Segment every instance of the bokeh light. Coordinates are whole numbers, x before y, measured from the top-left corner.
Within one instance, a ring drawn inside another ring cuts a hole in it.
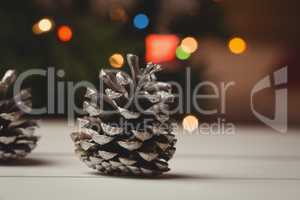
[[[241,54],[245,52],[247,47],[246,41],[243,39],[239,37],[235,37],[231,39],[228,44],[229,50],[234,54]]]
[[[143,29],[147,27],[149,24],[149,19],[147,15],[143,14],[138,14],[134,17],[133,22],[134,26],[139,29]]]
[[[42,33],[43,32],[39,29],[38,24],[39,23],[37,23],[33,25],[32,30],[34,34],[38,35]]]
[[[73,35],[72,31],[70,27],[66,25],[62,25],[64,26],[61,26],[58,28],[57,35],[60,41],[65,42],[67,42],[71,40]]]
[[[181,46],[179,46],[178,48],[177,46],[176,53],[176,57],[181,60],[187,60],[190,56],[191,54],[183,50]]]
[[[197,117],[196,117],[193,115],[189,115],[185,117],[184,118],[182,122],[183,129],[187,131],[192,132],[197,129],[199,125],[199,121],[198,121]]]
[[[123,66],[124,62],[124,58],[121,54],[117,53],[113,54],[111,57],[110,55],[109,61],[110,65],[115,68],[121,68]]]
[[[178,36],[171,34],[151,34],[146,37],[145,41],[146,49],[146,61],[148,62],[159,63],[164,62],[171,61],[175,59],[175,55],[176,49],[179,43],[179,39]]]
[[[41,19],[38,23],[38,26],[41,31],[46,32],[50,31],[52,28],[52,21],[50,19],[46,18],[43,18],[45,19]]]
[[[198,47],[198,43],[196,39],[192,37],[187,37],[183,39],[181,43],[181,47],[185,52],[190,53],[190,54],[195,52],[196,51]]]
[[[40,34],[48,32],[52,30],[54,26],[54,24],[52,20],[48,18],[43,18],[33,25],[32,29],[33,33],[38,34]]]
[[[128,20],[128,16],[125,10],[122,6],[118,5],[115,6],[114,5],[110,11],[110,16],[111,20],[116,21],[122,22],[126,22]]]

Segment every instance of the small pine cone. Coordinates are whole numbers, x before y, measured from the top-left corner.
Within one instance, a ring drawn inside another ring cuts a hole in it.
[[[22,120],[21,117],[24,113],[22,110],[29,110],[31,107],[31,97],[30,90],[28,89],[21,90],[19,94],[17,94],[13,97],[8,97],[10,87],[14,82],[16,78],[16,74],[14,70],[8,70],[5,74],[0,82],[0,160],[15,159],[24,157],[34,149],[39,138],[34,132],[37,125],[34,121],[30,120]]]
[[[176,125],[170,117],[169,110],[171,105],[174,101],[175,96],[171,93],[172,88],[170,84],[157,81],[154,73],[161,70],[161,66],[150,63],[143,69],[139,69],[138,57],[134,55],[127,55],[127,59],[131,72],[131,76],[121,71],[103,70],[100,73],[100,79],[104,84],[101,86],[102,92],[91,88],[87,88],[86,99],[83,106],[88,116],[78,119],[80,128],[77,132],[71,134],[71,136],[76,148],[75,152],[86,165],[105,174],[122,175],[158,175],[169,170],[168,162],[172,157],[175,152],[175,147],[176,139],[173,133]]]

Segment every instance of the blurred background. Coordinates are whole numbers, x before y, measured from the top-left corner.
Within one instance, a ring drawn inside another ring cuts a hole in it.
[[[0,22],[1,26],[0,37],[0,71],[2,75],[6,69],[15,68],[20,73],[33,68],[46,69],[53,66],[56,70],[62,69],[66,72],[64,77],[56,77],[58,81],[77,81],[86,80],[98,84],[98,72],[103,68],[122,68],[127,71],[126,54],[131,53],[139,55],[142,66],[149,61],[162,64],[165,70],[159,74],[159,79],[167,81],[177,81],[186,89],[185,72],[187,67],[191,67],[192,75],[190,89],[194,88],[196,84],[202,81],[210,81],[220,87],[221,82],[235,82],[234,87],[230,87],[226,94],[226,113],[221,113],[221,99],[212,99],[199,102],[202,107],[208,109],[217,109],[219,114],[209,115],[202,115],[193,108],[177,115],[178,121],[189,115],[195,116],[200,123],[206,121],[213,122],[220,116],[225,118],[227,122],[250,123],[261,124],[252,113],[250,107],[250,93],[255,84],[262,78],[280,68],[288,65],[288,120],[290,125],[298,125],[300,121],[300,115],[298,110],[300,99],[299,90],[300,86],[299,71],[300,59],[298,54],[300,49],[300,30],[297,26],[300,16],[298,9],[300,2],[295,0],[282,1],[276,0],[183,0],[50,0],[31,0],[23,1],[12,0],[2,2],[0,10]],[[34,97],[33,106],[37,108],[47,105],[47,77],[33,76],[25,80],[24,86],[32,87]],[[255,99],[255,108],[266,116],[274,117],[274,89],[270,88],[259,92]],[[79,107],[82,103],[83,89],[76,92],[76,103]],[[55,112],[45,117],[66,117],[66,114],[59,112],[55,108]],[[204,88],[202,92],[209,95],[212,91]],[[55,99],[59,95],[55,91]],[[67,97],[68,91],[63,94]]]

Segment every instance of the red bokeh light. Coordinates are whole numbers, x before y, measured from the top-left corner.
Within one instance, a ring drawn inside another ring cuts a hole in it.
[[[68,26],[64,25],[62,26],[61,26],[58,28],[57,35],[60,41],[65,42],[67,42],[71,40],[73,35],[71,28]]]
[[[159,34],[151,34],[146,37],[145,46],[146,44],[146,61],[148,62],[159,63],[164,62],[171,61],[175,59],[176,51],[176,49],[179,43],[179,39],[176,35],[170,34],[163,35]]]

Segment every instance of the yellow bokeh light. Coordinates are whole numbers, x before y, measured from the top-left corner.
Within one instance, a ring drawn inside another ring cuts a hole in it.
[[[53,25],[51,20],[47,18],[43,18],[45,19],[41,19],[38,23],[38,26],[41,31],[46,32],[50,31],[51,30]]]
[[[189,115],[185,117],[182,122],[183,129],[188,131],[191,132],[192,132],[197,129],[199,125],[199,121],[198,120],[195,116],[191,115]]]
[[[44,18],[40,20],[35,24],[33,25],[32,29],[33,33],[37,34],[41,34],[47,32],[48,32],[53,29],[54,24],[51,19],[46,18]]]
[[[196,39],[192,37],[187,37],[183,39],[181,43],[181,47],[184,51],[188,53],[192,53],[196,51],[198,47],[198,43]]]
[[[113,54],[111,57],[110,55],[109,61],[110,65],[115,68],[120,68],[122,67],[124,63],[124,59],[122,55],[118,53]]]
[[[40,34],[43,32],[39,29],[38,24],[34,24],[32,28],[33,33],[36,34]]]
[[[246,41],[243,39],[238,37],[234,37],[236,38],[233,38],[229,41],[228,46],[230,51],[234,54],[241,54],[245,52],[247,47]]]

